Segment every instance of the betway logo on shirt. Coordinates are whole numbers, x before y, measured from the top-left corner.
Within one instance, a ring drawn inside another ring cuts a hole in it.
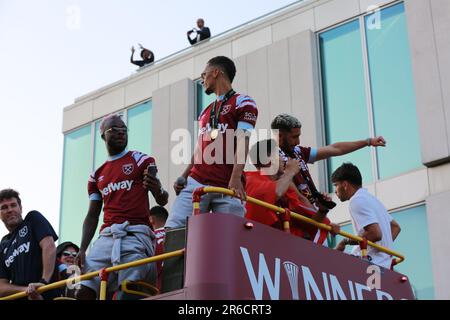
[[[29,242],[21,244],[18,248],[17,248],[13,251],[12,255],[8,257],[5,261],[5,264],[8,268],[12,264],[17,256],[23,253],[28,253],[30,248],[30,242]]]
[[[131,180],[126,180],[122,181],[114,183],[109,183],[106,187],[101,190],[102,195],[105,196],[115,191],[123,190],[130,191],[133,183],[135,181]]]
[[[219,123],[217,128],[220,134],[221,134],[225,133],[228,128],[228,124],[226,123]],[[210,132],[212,129],[210,124],[208,122],[205,127],[201,127],[199,130],[199,134],[202,135],[206,133],[206,132]]]

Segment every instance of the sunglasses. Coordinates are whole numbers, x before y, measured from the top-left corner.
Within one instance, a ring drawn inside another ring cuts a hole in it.
[[[68,257],[70,256],[74,258],[77,256],[77,252],[65,251],[62,253],[63,256]]]
[[[114,133],[125,133],[129,130],[128,129],[127,127],[112,127],[110,128],[106,130],[105,130],[103,134],[105,134],[109,132]]]

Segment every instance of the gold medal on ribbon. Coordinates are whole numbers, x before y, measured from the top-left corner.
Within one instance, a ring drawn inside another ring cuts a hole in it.
[[[219,131],[218,129],[213,129],[210,134],[211,139],[214,140],[218,137]]]

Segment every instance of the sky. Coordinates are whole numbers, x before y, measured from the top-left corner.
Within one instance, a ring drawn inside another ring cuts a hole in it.
[[[74,99],[132,74],[137,68],[129,62],[131,46],[141,43],[153,51],[157,60],[188,46],[186,31],[195,27],[196,18],[204,18],[206,26],[210,27],[213,36],[296,1],[288,0],[229,0],[225,1],[207,0],[186,1],[180,0],[153,1],[146,0],[0,0],[0,189],[13,188],[20,192],[24,215],[31,210],[41,211],[58,233],[63,144],[62,123],[63,108],[73,103]],[[0,223],[0,238],[7,234],[6,228]]]

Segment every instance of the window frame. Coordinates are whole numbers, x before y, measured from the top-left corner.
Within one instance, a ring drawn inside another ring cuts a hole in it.
[[[373,10],[348,19],[325,28],[319,30],[315,32],[315,37],[317,57],[317,66],[316,70],[318,75],[320,100],[319,98],[321,119],[320,120],[321,140],[320,142],[322,146],[326,146],[326,136],[327,130],[325,120],[325,110],[323,82],[322,72],[323,68],[321,59],[320,36],[321,34],[352,22],[359,21],[359,29],[361,40],[363,59],[364,84],[366,97],[366,105],[368,116],[368,125],[370,134],[373,138],[375,135],[375,127],[371,77],[370,77],[369,54],[367,44],[366,27],[365,18],[373,14]],[[371,165],[373,180],[371,184],[376,184],[377,182],[385,180],[380,178],[379,166],[376,148],[370,148]],[[329,177],[331,173],[329,172],[328,159],[323,165],[323,169],[325,173],[325,177],[324,178],[326,190],[331,190],[332,185]],[[399,0],[394,2],[379,6],[378,9],[381,11],[394,6],[404,3],[404,0]],[[411,171],[408,171],[401,174],[404,174]],[[393,176],[386,179],[394,178]]]

